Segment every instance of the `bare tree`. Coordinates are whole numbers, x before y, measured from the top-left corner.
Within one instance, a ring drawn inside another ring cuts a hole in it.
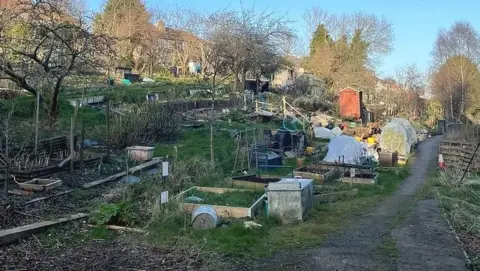
[[[469,93],[476,92],[478,88],[473,82],[476,82],[478,77],[478,69],[476,68],[480,59],[480,38],[479,34],[469,22],[456,22],[449,30],[445,29],[441,29],[438,34],[432,54],[433,60],[433,70],[435,70],[433,81],[434,89],[439,100],[444,101],[444,107],[448,109],[448,117],[455,118],[460,118],[465,112],[468,105]]]
[[[313,34],[319,25],[330,25],[332,24],[331,20],[333,19],[331,15],[325,10],[319,7],[313,7],[311,8],[306,10],[303,15],[302,17],[304,21],[305,26],[307,30],[310,35],[314,35]]]
[[[211,99],[212,103],[211,108],[210,131],[210,151],[212,167],[215,164],[214,155],[213,130],[215,118],[215,110],[214,106],[215,102],[216,90],[218,82],[218,77],[227,74],[228,70],[228,64],[227,60],[224,56],[224,52],[225,48],[228,44],[229,39],[226,38],[225,25],[223,24],[215,24],[217,18],[225,16],[225,14],[218,14],[209,18],[213,20],[209,24],[210,28],[209,41],[202,51],[209,67],[205,69],[208,73],[211,73],[212,80],[211,91]]]
[[[85,15],[75,17],[75,12],[70,12],[64,5],[60,5],[55,1],[22,1],[7,9],[0,9],[2,20],[0,40],[0,78],[13,81],[17,86],[26,90],[35,95],[40,91],[44,97],[50,97],[49,114],[52,118],[57,116],[58,97],[62,86],[67,77],[94,73],[102,65],[97,57],[99,52],[105,51],[108,43],[104,36],[92,34],[90,27],[90,20]]]
[[[181,30],[186,31],[192,33],[196,35],[202,35],[204,30],[204,26],[203,24],[205,19],[202,14],[194,10],[176,3],[177,4],[171,5],[158,4],[150,10],[154,21],[160,21],[164,22],[166,26],[176,30]]]
[[[400,67],[400,66],[395,69],[395,79],[399,86],[405,90],[418,92],[419,95],[423,95],[425,90],[426,82],[426,78],[424,74],[423,74],[415,63],[413,63]]]

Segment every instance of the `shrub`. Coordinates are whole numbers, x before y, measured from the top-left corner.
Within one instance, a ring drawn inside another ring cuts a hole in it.
[[[117,116],[112,120],[111,129],[111,143],[113,147],[122,148],[138,144],[147,144],[161,139],[170,138],[178,134],[180,127],[181,116],[175,112],[173,108],[165,104],[153,103],[147,103],[135,108],[125,116]]]
[[[304,110],[313,112],[318,110],[323,111],[327,111],[331,109],[332,107],[331,103],[325,100],[318,97],[314,97],[302,96],[297,98],[293,101],[293,105]]]

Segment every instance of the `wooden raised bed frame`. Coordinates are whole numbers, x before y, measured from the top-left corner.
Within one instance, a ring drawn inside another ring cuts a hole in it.
[[[314,197],[315,202],[326,203],[332,203],[340,200],[346,198],[348,199],[357,196],[358,192],[358,190],[357,189],[353,189],[351,190],[343,191],[328,193],[319,194],[315,194]]]
[[[23,183],[19,183],[18,186],[23,189],[25,190],[42,191],[47,191],[53,189],[62,185],[62,181],[57,179],[58,180],[46,179],[34,179]]]
[[[345,183],[358,184],[372,185],[376,185],[378,181],[379,175],[378,173],[374,173],[372,178],[367,178],[358,176],[354,177],[343,177],[339,180]]]
[[[263,195],[251,206],[247,208],[243,207],[222,206],[218,205],[203,204],[187,203],[183,202],[183,195],[187,192],[194,189],[205,192],[215,193],[222,194],[228,192],[254,192],[254,190],[242,189],[226,188],[204,187],[194,186],[178,194],[173,198],[179,201],[179,204],[183,211],[187,213],[191,213],[197,208],[201,206],[207,205],[212,207],[216,212],[219,217],[226,218],[253,218],[258,210],[263,206],[263,199],[265,195]]]
[[[17,180],[29,180],[41,177],[45,177],[61,172],[69,170],[68,163],[60,167],[57,165],[50,166],[42,168],[29,170],[11,170],[10,173],[15,176]],[[84,160],[84,166],[87,167],[93,166],[103,159],[103,155],[99,157],[90,158]],[[78,170],[81,166],[80,161],[76,160],[74,163],[74,168]]]
[[[230,178],[226,180],[227,185],[231,187],[236,186],[248,189],[255,190],[263,190],[265,189],[265,185],[268,185],[268,181],[267,183],[257,182],[246,180],[243,179],[248,179],[248,177],[255,177],[261,179],[278,179],[277,181],[281,180],[283,177],[278,176],[266,175],[246,175],[244,176],[235,176]]]
[[[295,169],[293,173],[295,177],[301,177],[304,179],[313,179],[316,184],[322,184],[330,181],[340,177],[344,168],[340,166],[334,166],[319,164],[311,164]],[[313,167],[317,168],[315,169],[326,170],[326,174],[310,172],[309,169]]]

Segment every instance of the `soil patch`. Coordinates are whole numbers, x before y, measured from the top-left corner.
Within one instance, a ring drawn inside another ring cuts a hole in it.
[[[236,180],[252,182],[267,184],[273,182],[277,182],[281,180],[281,178],[265,178],[254,176],[248,176],[244,177],[234,177],[231,179]]]
[[[154,247],[143,244],[118,236],[105,239],[90,239],[84,240],[80,238],[87,238],[88,232],[80,227],[64,227],[60,233],[41,235],[24,240],[17,244],[4,247],[0,247],[0,269],[5,270],[204,270],[205,261],[199,256],[199,250],[177,247],[167,249]],[[85,236],[78,235],[73,231],[81,230]],[[62,238],[67,236],[71,236],[70,240]]]
[[[107,177],[124,170],[120,167],[111,167],[101,172],[92,169],[84,170],[77,170],[72,173],[66,172],[56,174],[51,178],[57,178],[63,180],[63,185],[55,189],[42,192],[35,192],[31,195],[27,196],[10,195],[6,198],[2,195],[0,198],[0,229],[6,229],[50,219],[58,218],[65,215],[83,212],[88,212],[95,206],[96,202],[101,200],[102,196],[116,186],[116,182],[107,183],[103,185],[87,189],[79,189],[83,184]],[[78,189],[71,193],[30,204],[27,204],[28,201],[40,197],[47,197],[73,189]]]

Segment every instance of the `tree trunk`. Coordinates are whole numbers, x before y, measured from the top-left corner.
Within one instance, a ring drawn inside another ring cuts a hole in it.
[[[246,72],[248,72],[244,69],[243,68],[242,75],[242,82],[241,89],[243,93],[245,90],[246,76]]]
[[[453,95],[454,94],[450,93],[450,111],[451,109],[450,114],[450,115],[453,119],[454,115],[453,100]]]
[[[58,113],[57,111],[58,107],[58,99],[60,88],[60,83],[57,83],[56,87],[55,88],[51,99],[51,103],[49,113],[50,117],[54,118],[55,119],[57,117]]]
[[[232,92],[236,92],[237,88],[237,84],[239,75],[238,71],[235,71],[234,74],[234,79],[233,83]]]
[[[212,83],[212,100],[211,111],[210,130],[210,148],[211,162],[213,168],[214,166],[214,154],[213,139],[213,135],[214,115],[214,110],[215,94],[216,74],[216,73],[213,74]]]

